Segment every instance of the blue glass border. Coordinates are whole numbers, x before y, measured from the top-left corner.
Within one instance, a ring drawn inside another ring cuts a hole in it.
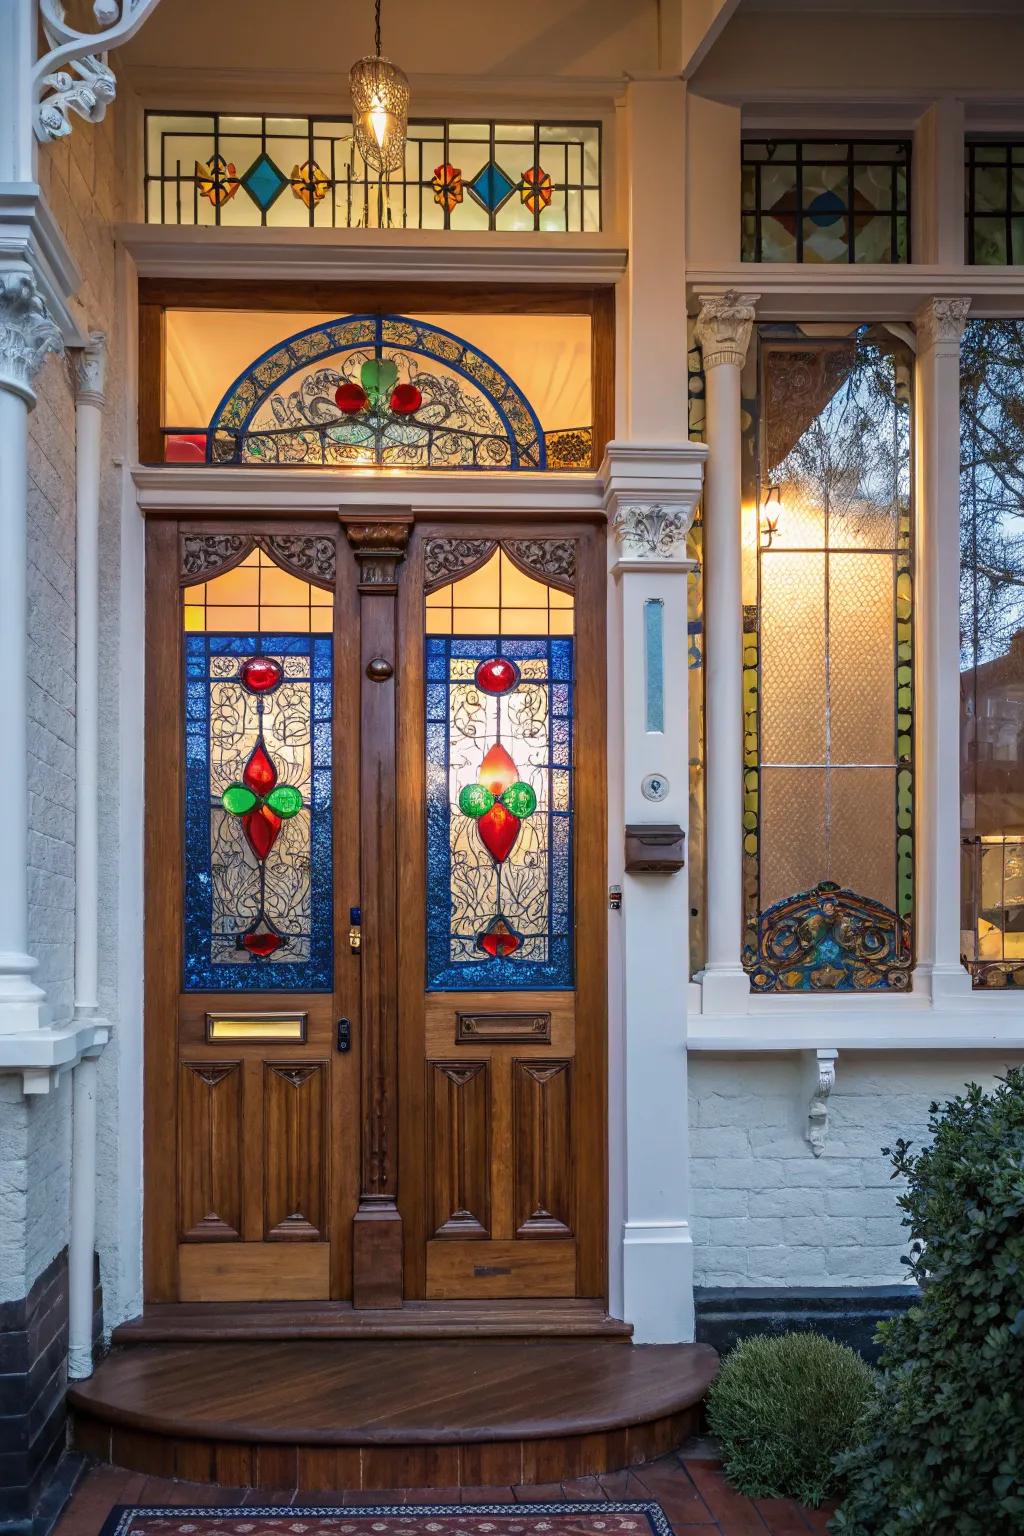
[[[184,638],[185,799],[184,810],[184,990],[220,992],[333,991],[332,666],[333,637],[327,635],[235,634],[187,633]],[[311,864],[311,923],[309,960],[300,964],[269,963],[248,959],[237,964],[213,964],[211,951],[213,890],[211,865],[209,711],[211,657],[225,655],[243,657],[260,653],[301,656],[309,658],[312,719],[312,776],[310,818]]]
[[[574,986],[573,757],[573,639],[568,637],[495,638],[427,635],[426,639],[427,881],[426,990],[480,990],[491,991],[571,990]],[[545,962],[497,958],[455,963],[450,958],[451,924],[451,875],[448,706],[451,659],[483,660],[498,654],[517,662],[546,658],[549,669],[548,764],[569,774],[568,810],[548,809],[549,957]]]

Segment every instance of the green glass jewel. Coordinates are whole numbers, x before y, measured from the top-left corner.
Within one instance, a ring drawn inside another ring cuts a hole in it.
[[[298,813],[302,809],[303,801],[301,793],[297,787],[287,784],[279,784],[267,795],[265,803],[272,810],[283,819],[289,819]]]
[[[222,804],[227,811],[234,815],[243,815],[255,808],[258,803],[258,797],[242,783],[232,783],[224,792],[222,796]]]
[[[396,364],[392,360],[375,358],[369,360],[362,365],[360,372],[360,378],[363,387],[371,398],[376,399],[390,393],[397,381],[398,371]]]
[[[503,793],[501,797],[502,802],[510,812],[521,819],[527,817],[533,813],[536,808],[537,800],[536,793],[530,785],[523,781],[517,781],[508,787]]]
[[[480,817],[489,811],[494,802],[494,797],[490,790],[478,783],[470,783],[463,787],[459,796],[459,807],[463,814],[475,819]]]

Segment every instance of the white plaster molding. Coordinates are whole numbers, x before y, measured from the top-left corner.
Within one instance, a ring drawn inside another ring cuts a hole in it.
[[[72,257],[64,235],[52,215],[37,183],[30,182],[0,182],[0,272],[31,275],[46,309],[59,328],[66,346],[82,346],[84,338],[68,302],[80,287],[80,272]]]
[[[63,137],[71,132],[70,111],[90,122],[100,122],[116,94],[116,77],[107,62],[107,52],[128,41],[139,30],[160,0],[94,0],[93,13],[101,30],[87,33],[68,25],[62,0],[39,0],[40,23],[49,48],[33,69],[34,131],[43,143]]]
[[[723,294],[700,295],[700,308],[696,328],[696,338],[702,350],[704,373],[718,366],[730,365],[741,368],[746,360],[759,294],[741,292],[730,288]]]
[[[106,405],[105,384],[108,351],[106,333],[98,331],[90,332],[88,341],[84,347],[77,349],[72,359],[74,371],[76,403],[93,405],[102,410]]]
[[[488,281],[530,284],[615,284],[626,269],[627,253],[620,239],[607,233],[568,234],[388,229],[385,241],[375,229],[245,228],[124,224],[117,226],[114,235],[134,257],[140,276],[199,277],[256,280]]]
[[[604,486],[604,506],[618,545],[615,571],[651,569],[685,571],[695,568],[687,553],[687,537],[701,492],[706,445],[698,443],[654,443],[614,441],[608,444],[600,473]]]
[[[738,287],[749,282],[755,273],[760,295],[756,309],[759,321],[912,321],[921,306],[934,296],[970,296],[972,315],[980,317],[1019,317],[1024,303],[1024,268],[926,264],[895,265],[762,263],[754,268],[747,262],[688,268],[687,291],[691,313],[698,310],[702,295],[715,288]]]
[[[835,1085],[838,1050],[831,1048],[817,1048],[809,1061],[812,1077],[812,1089],[807,1114],[808,1121],[805,1137],[810,1144],[815,1157],[820,1157],[826,1148],[829,1124],[829,1100]]]
[[[693,510],[655,504],[627,504],[618,506],[611,518],[611,523],[623,560],[656,564],[685,561],[687,535],[693,520]]]
[[[0,386],[18,395],[30,406],[36,401],[33,386],[35,376],[48,354],[63,354],[64,346],[60,331],[50,316],[30,272],[0,272]]]
[[[39,1095],[49,1093],[63,1073],[74,1068],[85,1056],[98,1055],[109,1041],[111,1028],[106,1020],[95,1017],[86,1020],[77,1020],[65,1026],[35,1029],[13,1034],[0,1034],[0,1074],[17,1074],[21,1076],[23,1092],[27,1095]]]
[[[961,342],[972,300],[966,296],[941,296],[930,298],[920,307],[915,316],[919,354],[932,349],[945,349],[958,355]]]

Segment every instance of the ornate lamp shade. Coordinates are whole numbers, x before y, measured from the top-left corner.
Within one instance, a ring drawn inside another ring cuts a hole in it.
[[[383,176],[399,168],[404,162],[410,95],[409,82],[404,72],[380,54],[359,59],[351,68],[350,75],[355,140],[361,155],[369,168]]]

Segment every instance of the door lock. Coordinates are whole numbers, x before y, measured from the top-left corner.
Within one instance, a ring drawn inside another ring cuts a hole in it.
[[[351,907],[350,912],[349,945],[352,952],[358,954],[361,950],[361,907]]]
[[[337,1038],[336,1043],[338,1052],[344,1053],[349,1051],[351,1047],[351,1021],[347,1018],[340,1018],[337,1023]]]

